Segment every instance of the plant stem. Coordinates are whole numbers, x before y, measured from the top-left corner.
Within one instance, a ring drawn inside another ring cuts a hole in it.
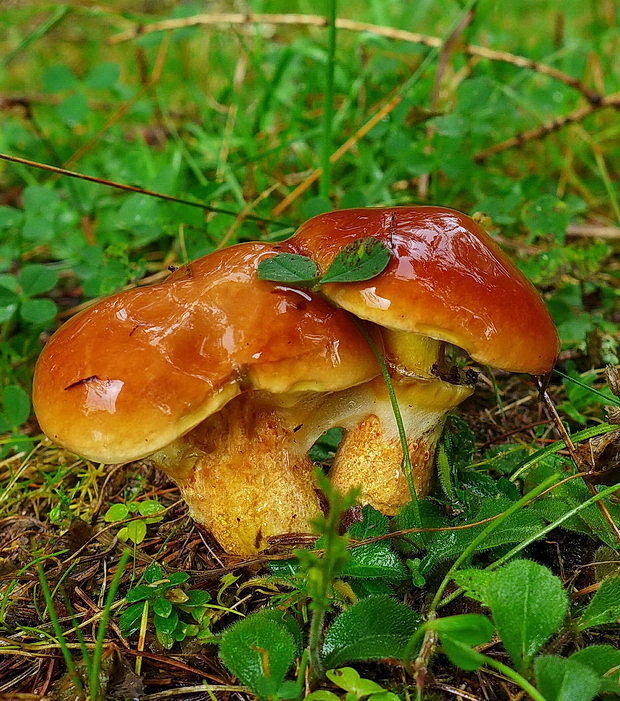
[[[354,322],[368,343],[379,364],[382,375],[386,383],[389,396],[398,430],[401,445],[403,452],[402,466],[406,476],[412,502],[414,506],[418,522],[421,527],[418,501],[413,478],[412,469],[407,438],[398,402],[390,374],[382,354],[377,345],[361,322],[359,322],[353,317]]]
[[[334,80],[336,36],[337,0],[328,0],[329,16],[328,48],[324,103],[321,163],[322,171],[320,181],[319,192],[322,197],[328,198],[331,187],[331,165],[330,158],[333,148],[332,127],[334,108]]]
[[[102,616],[100,620],[95,648],[92,659],[91,670],[89,681],[90,693],[92,701],[99,701],[101,698],[100,692],[99,677],[103,648],[107,625],[116,593],[119,587],[124,570],[131,555],[127,549],[122,555],[118,564],[117,569],[107,594]]]
[[[497,670],[510,679],[519,686],[535,701],[546,701],[545,697],[520,674],[506,665],[486,655],[482,655],[484,658],[485,664]]]
[[[38,562],[36,566],[37,572],[49,615],[68,671],[74,683],[77,690],[81,692],[83,688],[81,680],[74,665],[72,657],[63,634],[55,608],[52,597],[42,565]]]
[[[320,575],[318,596],[313,597],[313,610],[310,625],[308,648],[310,662],[313,678],[319,678],[325,675],[320,653],[320,643],[324,620],[328,605],[328,590],[336,574],[335,570],[336,564],[335,559],[330,555],[334,552],[336,541],[339,537],[338,532],[341,511],[336,500],[336,495],[332,493],[330,497],[330,502],[328,514],[326,518],[324,532],[325,542],[324,555],[321,561],[317,564],[316,570]]]

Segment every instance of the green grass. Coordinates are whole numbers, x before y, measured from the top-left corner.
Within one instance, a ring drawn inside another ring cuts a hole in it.
[[[109,40],[139,23],[230,10],[228,3],[162,3],[157,15],[138,12],[135,3],[120,1],[100,5],[9,4],[0,18],[0,152],[170,197],[164,199],[0,160],[0,693],[46,693],[78,676],[111,694],[125,682],[136,694],[170,690],[171,685],[192,688],[202,682],[243,694],[257,679],[237,680],[218,659],[215,644],[236,618],[277,603],[294,621],[267,619],[287,651],[306,641],[311,626],[314,667],[322,666],[319,640],[340,616],[374,596],[390,596],[422,615],[444,621],[470,610],[450,577],[468,566],[495,573],[511,558],[525,556],[551,568],[572,601],[568,615],[541,652],[565,658],[596,643],[618,645],[617,635],[609,624],[582,632],[583,612],[597,587],[610,587],[605,562],[618,563],[618,546],[595,502],[603,502],[616,520],[619,506],[611,500],[617,475],[604,442],[615,429],[604,407],[619,404],[604,376],[604,366],[618,364],[618,203],[613,149],[620,134],[616,110],[605,107],[562,129],[480,160],[476,154],[587,105],[586,92],[609,95],[620,92],[616,62],[618,34],[614,3],[547,0],[518,3],[373,0],[366,2],[251,0],[251,12],[322,14],[446,39],[470,7],[474,18],[441,67],[441,49],[364,30],[289,24],[218,24],[145,34],[117,44]],[[173,485],[139,463],[112,469],[83,461],[43,440],[29,407],[32,372],[42,342],[72,307],[227,245],[248,240],[280,241],[311,215],[341,207],[420,203],[448,205],[479,217],[543,294],[561,335],[562,353],[548,391],[575,442],[606,480],[594,497],[580,479],[563,480],[576,472],[551,423],[541,425],[532,380],[484,370],[488,380],[459,412],[470,429],[454,423],[457,440],[443,444],[442,489],[389,522],[368,512],[348,532],[353,542],[379,536],[380,542],[355,545],[347,569],[322,583],[331,603],[310,627],[312,597],[300,569],[275,556],[267,570],[236,569],[191,523]],[[124,594],[154,561],[167,572],[188,571],[192,585],[210,590],[213,602],[200,626],[202,642],[171,641],[172,651],[162,656],[153,625],[148,622],[140,680],[129,674],[139,641],[117,628]],[[478,673],[438,653],[429,625],[420,659],[432,669],[425,688],[430,698],[453,698],[445,687],[461,687],[478,697],[501,698],[502,687],[485,665],[519,683],[548,688],[538,662],[515,672],[500,625]],[[147,523],[130,573],[119,566],[118,525],[104,521],[110,504],[138,504],[154,499],[167,509],[162,523]],[[352,695],[370,678],[400,696],[416,694],[417,672],[352,658],[363,679],[353,678]],[[525,57],[578,79],[572,87],[542,70],[484,58],[463,49],[469,43]],[[304,688],[292,662],[285,672],[292,698]],[[105,654],[111,641],[124,650],[125,665]],[[392,658],[401,660],[409,635],[394,641]],[[314,182],[283,208],[282,203],[309,177]],[[362,130],[382,109],[386,113],[367,134]],[[471,662],[466,636],[457,639],[462,654]],[[335,160],[329,157],[351,138],[354,143]],[[359,575],[362,560],[373,567],[373,577]],[[441,80],[434,110],[431,96],[437,75]],[[49,599],[58,586],[68,598]],[[388,528],[408,530],[396,539]],[[112,586],[108,568],[118,573]]]

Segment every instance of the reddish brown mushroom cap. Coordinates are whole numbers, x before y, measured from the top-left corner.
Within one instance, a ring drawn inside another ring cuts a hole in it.
[[[102,462],[118,462],[142,458],[165,446],[201,422],[247,388],[287,394],[334,391],[366,381],[377,374],[376,360],[348,314],[308,292],[259,280],[255,271],[260,261],[279,252],[273,245],[243,244],[212,254],[177,270],[161,284],[126,291],[103,300],[66,323],[47,343],[36,366],[33,395],[35,410],[43,431],[53,440],[83,456]]]
[[[551,370],[558,352],[558,336],[550,315],[535,288],[508,259],[493,240],[469,217],[457,211],[440,207],[388,207],[340,210],[317,216],[303,224],[287,244],[294,252],[312,257],[324,272],[341,249],[360,238],[372,236],[383,240],[392,250],[392,259],[383,273],[365,282],[324,285],[322,289],[326,296],[355,315],[389,328],[417,333],[454,344],[464,349],[479,362],[510,371],[542,374]]]

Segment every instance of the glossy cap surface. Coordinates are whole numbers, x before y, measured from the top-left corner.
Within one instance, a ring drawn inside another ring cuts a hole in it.
[[[160,284],[133,289],[104,299],[64,324],[44,347],[36,366],[33,393],[34,407],[42,429],[52,440],[85,457],[102,462],[121,462],[147,456],[184,434],[244,390],[255,389],[271,393],[325,392],[339,390],[368,380],[379,373],[375,358],[348,314],[311,293],[257,279],[256,269],[260,260],[277,254],[277,246],[250,242],[219,251],[178,269]]]
[[[292,251],[312,257],[324,272],[342,248],[360,238],[374,236],[385,242],[392,252],[392,260],[379,276],[364,282],[323,285],[322,292],[337,304],[361,318],[392,329],[414,332],[452,343],[464,349],[477,361],[509,371],[543,374],[551,370],[558,351],[557,332],[543,301],[533,286],[505,255],[494,241],[469,217],[457,211],[440,207],[390,207],[340,210],[317,216],[307,222],[286,242]]]

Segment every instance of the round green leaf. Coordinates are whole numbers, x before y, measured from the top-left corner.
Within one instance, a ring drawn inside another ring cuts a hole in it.
[[[168,616],[161,616],[156,613],[154,617],[154,622],[156,630],[173,635],[179,621],[178,615],[175,611],[171,611]]]
[[[153,603],[153,609],[154,613],[163,618],[167,618],[172,614],[173,607],[171,602],[165,598],[159,596]]]
[[[57,312],[57,305],[52,301],[48,299],[28,299],[23,302],[20,309],[20,314],[23,320],[32,324],[40,325],[49,323],[53,320]]]
[[[129,516],[129,511],[128,507],[124,504],[114,504],[108,508],[104,516],[104,520],[107,522],[116,522],[121,521],[125,519]]]
[[[136,520],[128,523],[123,530],[126,530],[126,539],[136,544],[141,543],[146,535],[147,528],[143,520]]]
[[[0,281],[0,323],[11,319],[17,310],[18,309],[20,300],[18,295],[12,290],[7,287],[9,283],[9,278],[14,279],[12,276],[3,276],[4,280]]]
[[[58,115],[67,125],[71,126],[82,123],[87,117],[89,110],[88,102],[86,96],[81,93],[74,93],[62,101],[56,108]]]
[[[103,90],[112,88],[116,83],[120,76],[120,68],[117,63],[108,62],[95,65],[85,80],[87,86],[93,89]]]
[[[190,590],[187,594],[187,600],[183,604],[184,606],[189,607],[194,607],[203,606],[211,600],[211,596],[209,592],[201,590]]]
[[[15,430],[28,419],[30,412],[30,400],[28,395],[19,385],[8,385],[2,391],[2,405],[6,418]]]
[[[326,675],[334,684],[343,689],[354,694],[358,697],[366,696],[383,691],[383,688],[378,684],[370,680],[361,678],[359,674],[355,669],[348,667],[342,667],[344,668],[327,670]]]
[[[24,295],[30,297],[38,295],[48,291],[56,285],[58,277],[55,271],[43,265],[38,264],[28,265],[23,267],[18,276],[18,281]]]
[[[44,91],[52,93],[64,91],[72,88],[76,86],[78,82],[76,77],[69,67],[63,64],[57,64],[48,67],[44,72],[42,81]]]
[[[129,636],[138,630],[140,627],[143,610],[145,605],[142,601],[138,603],[134,604],[124,611],[119,620],[121,630],[125,636]]]
[[[156,595],[157,591],[155,588],[150,587],[146,585],[139,585],[129,590],[126,596],[126,601],[130,603],[141,601],[152,598]]]
[[[151,563],[146,569],[144,573],[144,578],[147,583],[152,583],[164,579],[164,573],[162,567],[156,563]]]

